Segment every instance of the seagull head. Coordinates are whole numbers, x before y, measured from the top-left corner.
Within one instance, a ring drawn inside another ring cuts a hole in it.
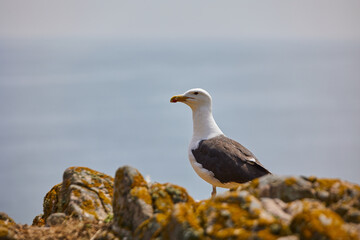
[[[173,103],[180,102],[187,104],[192,110],[195,110],[199,108],[203,108],[203,107],[211,109],[211,105],[212,99],[209,93],[203,89],[199,88],[195,88],[187,91],[183,94],[177,95],[172,97],[169,101]]]

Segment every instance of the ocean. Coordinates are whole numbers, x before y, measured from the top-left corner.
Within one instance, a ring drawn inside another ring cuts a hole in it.
[[[145,176],[156,182],[169,182],[183,186],[196,199],[209,198],[212,187],[199,178],[192,169],[187,158],[187,149],[192,133],[191,111],[186,105],[169,103],[171,96],[182,93],[191,88],[202,87],[212,94],[214,118],[225,134],[249,148],[266,167],[275,174],[286,175],[298,175],[339,178],[360,184],[360,43],[348,42],[251,41],[137,41],[70,39],[2,40],[0,45],[0,211],[6,212],[18,222],[30,224],[36,215],[42,213],[42,202],[45,195],[54,185],[62,181],[62,174],[66,168],[73,166],[85,166],[113,176],[118,167],[125,165],[136,167]]]

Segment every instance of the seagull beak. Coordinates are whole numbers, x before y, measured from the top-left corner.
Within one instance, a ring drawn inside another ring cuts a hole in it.
[[[184,102],[188,99],[191,98],[183,95],[175,95],[177,96],[173,96],[170,100],[170,102],[174,103],[179,102]]]

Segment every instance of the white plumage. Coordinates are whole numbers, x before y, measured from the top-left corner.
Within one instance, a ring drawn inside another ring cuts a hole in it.
[[[244,182],[249,181],[255,178],[270,173],[260,163],[252,153],[240,144],[226,137],[215,122],[212,113],[212,98],[208,92],[200,88],[196,88],[188,91],[183,94],[172,97],[170,101],[175,103],[182,102],[186,104],[192,109],[193,125],[193,135],[188,150],[188,154],[190,162],[196,173],[204,180],[213,186],[212,196],[216,195],[216,187],[233,188]]]

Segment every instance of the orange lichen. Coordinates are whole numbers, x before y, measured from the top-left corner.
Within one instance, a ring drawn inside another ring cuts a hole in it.
[[[99,188],[102,184],[102,182],[100,178],[92,178],[92,186],[91,187]]]
[[[140,199],[145,202],[145,203],[150,205],[152,204],[152,200],[148,190],[146,187],[134,187],[136,188],[132,188],[130,192],[131,196],[136,197],[139,199]]]
[[[150,188],[150,192],[152,199],[153,207],[156,213],[158,212],[162,213],[166,213],[170,211],[173,207],[173,202],[171,197],[165,189],[165,186],[159,183],[153,183]]]
[[[316,182],[317,181],[317,177],[313,176],[309,176],[308,178],[307,176],[307,180],[311,182]]]
[[[95,209],[96,209],[93,201],[89,199],[87,200],[83,200],[80,205],[81,209],[83,209],[85,212],[94,216],[97,218],[97,215]]]
[[[11,226],[16,224],[12,221],[6,220],[0,220],[0,226]]]
[[[184,223],[189,224],[190,227],[194,229],[200,229],[200,227],[199,222],[194,213],[193,207],[192,207],[191,203],[177,203],[175,207],[174,216],[180,223]]]
[[[165,190],[170,196],[174,204],[181,202],[187,202],[191,204],[194,204],[195,202],[191,196],[187,193],[186,189],[177,185],[166,183],[165,186]]]
[[[73,189],[72,192],[78,199],[81,195],[81,191],[78,189]]]
[[[45,226],[45,221],[42,215],[39,215],[37,216],[33,219],[32,226],[36,226],[40,227]]]
[[[191,234],[198,234],[192,231],[195,227],[200,230],[202,229],[197,222],[192,205],[194,201],[187,193],[185,189],[176,185],[168,184],[153,183],[148,186],[134,187],[130,190],[130,195],[146,201],[143,201],[148,204],[152,204],[153,213],[154,213],[152,217],[146,220],[138,226],[135,232],[136,236],[141,239],[146,236],[154,239],[160,236],[168,240],[169,234],[173,231],[171,227],[175,227],[174,223],[183,224],[183,230],[188,229]],[[133,182],[137,182],[141,184],[142,179],[141,178]],[[139,184],[131,184],[135,186]]]
[[[99,191],[98,194],[101,201],[105,204],[111,204],[112,199],[111,198],[106,196],[103,192],[104,191]]]
[[[259,183],[259,179],[257,178],[253,180],[250,182],[250,183],[252,187],[253,189],[254,187],[254,189],[258,187]]]
[[[318,180],[314,183],[314,187],[316,191],[320,193],[325,192],[327,193],[325,200],[327,205],[330,206],[335,203],[341,201],[341,205],[350,204],[355,199],[360,197],[360,186],[358,185],[347,182],[337,179],[316,179]]]
[[[339,215],[328,209],[314,209],[310,210],[306,210],[296,215],[293,219],[291,223],[291,229],[295,232],[300,234],[301,238],[308,239],[326,238],[327,239],[347,239],[351,240],[354,239],[358,239],[359,236],[349,233],[343,228],[344,222]]]
[[[325,178],[321,179],[317,179],[316,184],[316,190],[323,190],[328,191],[331,189],[338,191],[338,194],[342,195],[344,192],[346,188],[343,184],[341,180],[337,179],[328,179]]]
[[[109,197],[113,197],[113,181],[107,180],[109,181],[105,181],[103,182],[105,189],[109,192],[107,193],[111,196]]]
[[[256,196],[258,196],[259,193],[258,188],[260,183],[259,178],[258,178],[244,184],[240,184],[237,188],[231,189],[231,191],[238,191],[245,190],[250,192]]]
[[[230,192],[210,200],[201,201],[197,206],[195,214],[199,220],[199,222],[205,231],[207,236],[211,238],[221,239],[225,238],[246,239],[256,236],[262,239],[275,239],[281,236],[287,235],[289,232],[282,222],[279,220],[266,213],[261,204],[254,196],[245,191],[238,192]]]
[[[9,239],[7,238],[9,231],[7,227],[4,227],[0,225],[0,238],[3,239]]]
[[[133,181],[131,187],[132,188],[136,187],[137,186],[146,186],[147,184],[143,177],[139,172],[138,175],[137,173],[134,177],[133,175]]]
[[[273,235],[270,230],[271,229],[266,228],[266,229],[261,230],[257,232],[257,237],[261,239],[268,240],[274,240],[278,238],[278,236]]]
[[[62,184],[57,184],[45,195],[43,204],[43,208],[44,214],[43,218],[46,220],[46,219],[51,213],[59,211],[58,210],[59,195],[62,187]]]
[[[296,184],[297,181],[295,177],[289,177],[284,180],[284,181],[287,186],[291,186],[295,184]]]

